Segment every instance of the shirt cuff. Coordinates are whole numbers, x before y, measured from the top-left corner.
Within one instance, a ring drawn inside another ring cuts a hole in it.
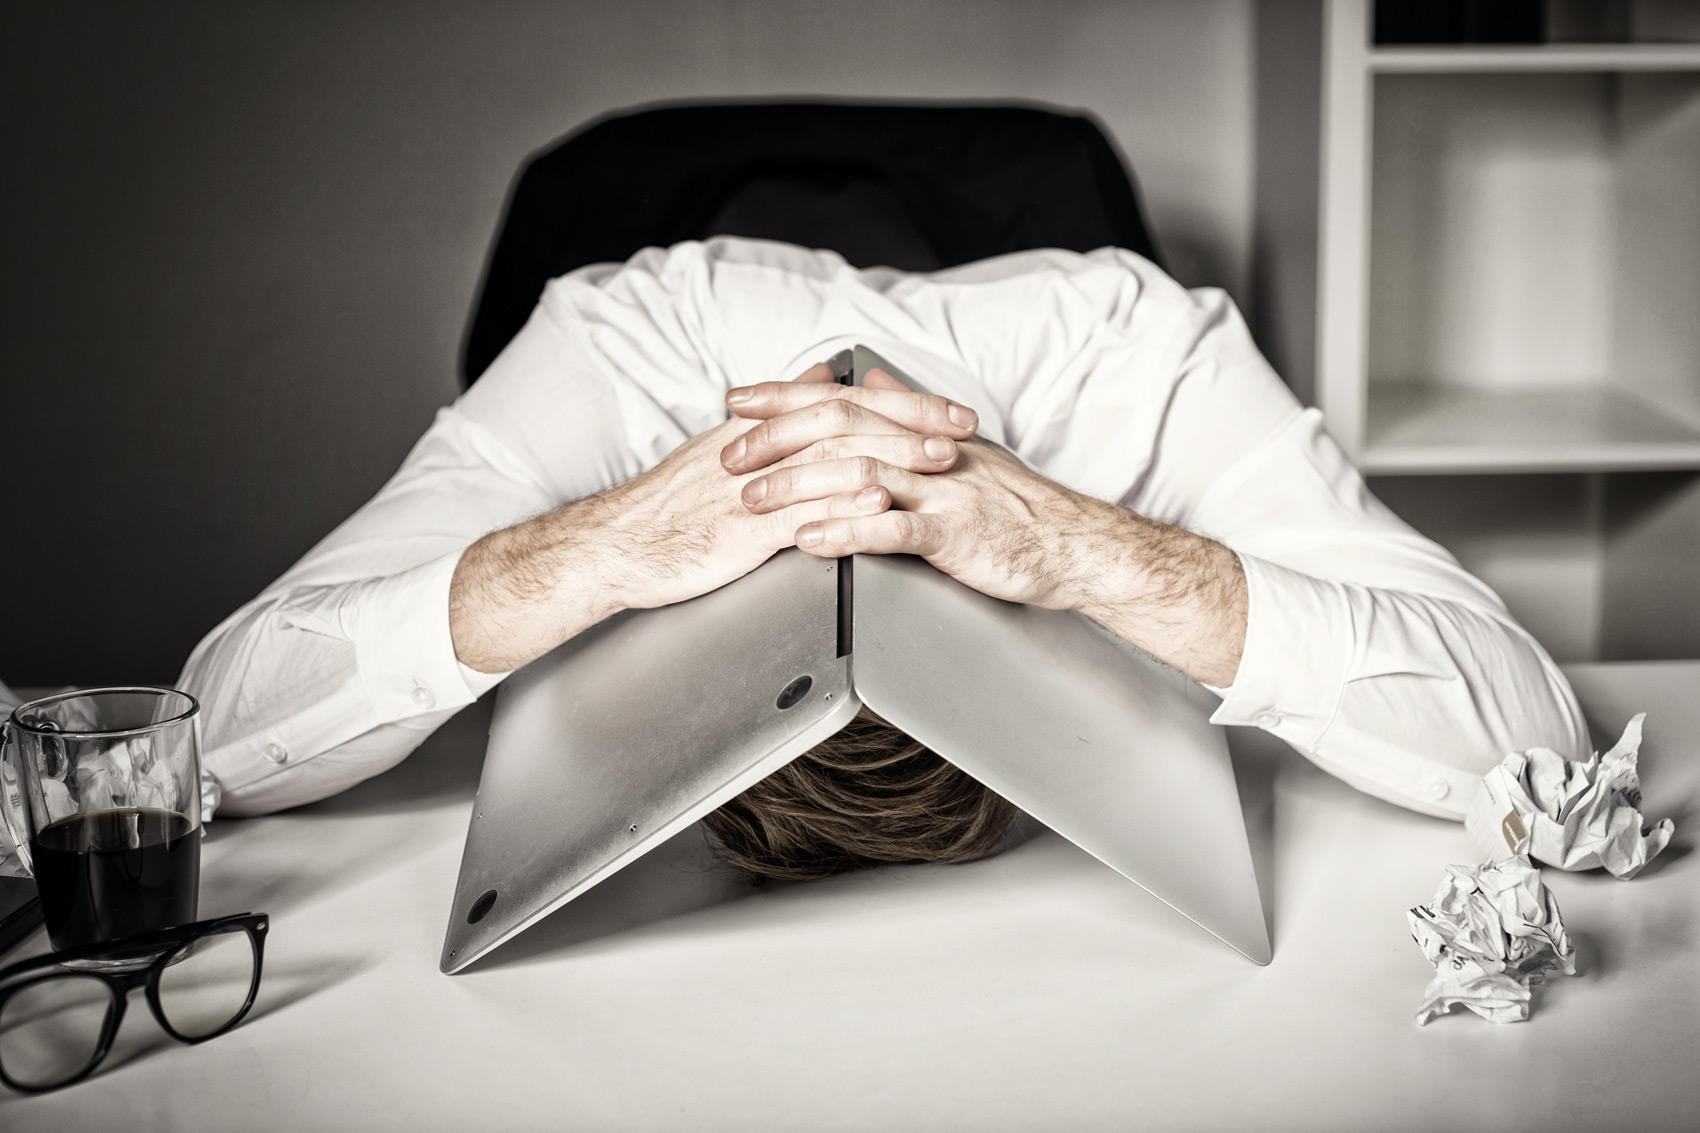
[[[215,814],[223,799],[223,788],[221,783],[213,773],[203,763],[200,769],[201,816],[203,823],[210,820]]]
[[[1300,748],[1312,748],[1332,721],[1340,702],[1353,649],[1350,608],[1341,586],[1247,555],[1239,554],[1248,590],[1247,632],[1241,658],[1232,687],[1216,690],[1224,699],[1210,720],[1217,725],[1250,725],[1275,734]]]
[[[462,552],[457,551],[414,568],[364,585],[349,611],[358,673],[377,719],[384,724],[442,709],[455,709],[470,703],[508,674],[481,674],[463,665],[455,655],[449,623],[449,596],[453,573]]]

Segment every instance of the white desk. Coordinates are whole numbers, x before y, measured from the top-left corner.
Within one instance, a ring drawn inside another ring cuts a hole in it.
[[[1583,974],[1547,985],[1530,1023],[1498,1027],[1459,1012],[1420,1030],[1410,1022],[1431,971],[1408,936],[1404,910],[1431,897],[1446,862],[1474,859],[1462,828],[1378,804],[1252,736],[1237,754],[1255,846],[1272,898],[1275,963],[1257,968],[1048,832],[994,860],[961,867],[893,869],[734,897],[719,872],[666,864],[653,856],[457,978],[439,975],[436,963],[478,766],[485,714],[465,713],[404,766],[335,800],[278,817],[214,823],[205,852],[203,916],[254,908],[273,914],[264,984],[253,1016],[234,1033],[194,1049],[169,1042],[135,996],[117,1050],[96,1079],[44,1098],[0,1097],[0,1126],[9,1132],[79,1129],[1102,1129],[1700,1129],[1700,856],[1676,852],[1634,882],[1545,870],[1578,947]],[[1643,766],[1650,814],[1677,816],[1679,845],[1693,842],[1700,812],[1700,663],[1573,668],[1599,737],[1610,741],[1633,710],[1650,710]],[[636,916],[651,922],[583,940],[593,928]]]

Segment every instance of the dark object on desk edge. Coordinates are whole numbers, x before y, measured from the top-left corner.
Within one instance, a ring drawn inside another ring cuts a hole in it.
[[[43,917],[40,900],[33,880],[26,877],[0,877],[0,956],[9,952],[42,925]]]

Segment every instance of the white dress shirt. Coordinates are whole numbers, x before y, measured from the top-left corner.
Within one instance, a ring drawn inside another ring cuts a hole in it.
[[[1496,595],[1375,499],[1311,410],[1303,409],[1258,353],[1234,305],[1216,289],[1185,290],[1144,259],[1124,251],[1022,253],[929,275],[849,268],[839,256],[760,241],[722,239],[645,251],[624,265],[595,265],[551,282],[528,324],[469,392],[443,411],[384,488],[270,587],[220,625],[195,649],[180,680],[205,706],[205,763],[221,785],[226,813],[260,813],[324,797],[397,764],[448,717],[500,681],[457,662],[447,621],[450,580],[460,553],[479,537],[634,477],[727,416],[723,396],[733,386],[783,378],[860,341],[930,388],[979,411],[982,435],[1006,445],[1037,471],[1074,489],[1217,539],[1240,556],[1250,595],[1244,657],[1212,720],[1267,729],[1354,787],[1418,811],[1461,819],[1484,772],[1509,751],[1543,744],[1577,758],[1588,752],[1587,728],[1566,682],[1541,647],[1512,620]]]

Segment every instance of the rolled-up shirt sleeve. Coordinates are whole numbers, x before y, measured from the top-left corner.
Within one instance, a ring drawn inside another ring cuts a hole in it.
[[[1120,500],[1135,510],[1215,539],[1235,552],[1244,570],[1249,598],[1245,644],[1235,679],[1212,718],[1217,724],[1255,726],[1280,737],[1319,766],[1363,791],[1416,811],[1457,819],[1467,810],[1483,775],[1510,751],[1544,745],[1579,759],[1589,751],[1586,725],[1569,685],[1543,648],[1513,619],[1500,599],[1437,544],[1418,533],[1378,500],[1325,428],[1321,412],[1301,407],[1260,354],[1228,297],[1209,288],[1186,293],[1153,279],[1148,300],[1168,304],[1181,333],[1173,357],[1173,386],[1150,467]]]
[[[1281,737],[1327,771],[1369,793],[1423,813],[1461,819],[1484,773],[1510,751],[1545,745],[1577,758],[1587,754],[1587,728],[1567,682],[1541,646],[1513,620],[1499,599],[1440,548],[1408,527],[1375,499],[1322,426],[1320,413],[1309,409],[1296,414],[1227,471],[1193,513],[1194,526],[1235,550],[1245,571],[1249,599],[1247,635],[1237,675],[1212,720],[1218,724],[1255,726]]]

